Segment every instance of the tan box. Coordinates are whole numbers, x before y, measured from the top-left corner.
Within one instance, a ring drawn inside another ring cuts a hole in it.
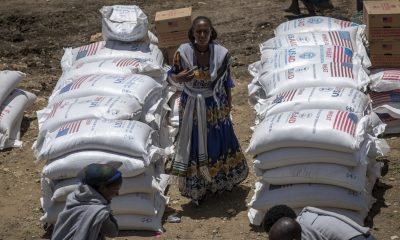
[[[396,0],[388,0],[384,1],[364,1],[364,22],[368,28],[393,28],[400,27],[400,2]]]
[[[370,54],[400,54],[400,41],[391,41],[387,42],[383,41],[378,41],[374,42],[370,42],[369,48],[370,50]]]
[[[385,54],[372,54],[371,53],[370,58],[372,64],[372,68],[385,67],[400,67],[400,54],[391,54],[393,55]]]
[[[400,40],[400,28],[368,28],[367,26],[366,33],[367,37],[369,41],[391,41]]]
[[[155,27],[157,34],[166,33],[168,32],[187,31],[190,29],[192,22],[192,7],[187,7],[189,8],[185,8],[169,10],[157,12],[155,18]]]
[[[159,46],[161,47],[165,47],[178,46],[181,44],[189,41],[188,36],[188,31],[181,31],[177,32],[171,32],[158,34],[158,38]]]

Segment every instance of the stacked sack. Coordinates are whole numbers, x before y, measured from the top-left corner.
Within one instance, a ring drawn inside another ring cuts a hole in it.
[[[161,137],[165,102],[166,73],[163,67],[163,57],[157,46],[151,42],[156,42],[153,35],[149,37],[147,18],[138,6],[127,6],[118,5],[104,7],[100,10],[103,16],[103,35],[106,40],[75,48],[67,48],[61,61],[63,73],[49,99],[48,107],[38,111],[39,133],[33,148],[37,160],[47,160],[42,173],[42,193],[41,204],[45,213],[41,220],[50,224],[55,224],[58,215],[65,205],[67,195],[73,191],[79,183],[79,173],[90,163],[123,163],[119,169],[122,173],[123,181],[119,194],[111,203],[111,209],[118,222],[120,230],[145,230],[162,231],[161,221],[168,199],[163,195],[168,181],[168,175],[164,174],[164,162],[172,142]]]
[[[35,95],[29,92],[20,89],[16,89],[17,85],[22,81],[25,76],[23,72],[6,70],[4,71],[0,71],[0,150],[13,147],[21,147],[22,143],[20,140],[20,129],[24,113],[27,108],[33,104],[36,99]]]
[[[370,86],[370,90],[369,95],[372,101],[373,110],[380,118],[383,122],[387,124],[385,131],[386,134],[391,134],[400,133],[400,69],[389,69],[387,70],[379,70],[370,76],[372,82]]]
[[[375,136],[383,131],[382,123],[377,122],[373,126],[369,113],[370,100],[361,90],[365,90],[370,80],[364,69],[371,64],[364,48],[361,35],[364,28],[353,23],[326,17],[310,17],[282,23],[275,31],[276,37],[260,44],[261,60],[249,66],[249,70],[254,77],[249,87],[249,95],[257,113],[256,125],[247,152],[254,155],[254,165],[256,173],[261,179],[256,185],[255,193],[249,205],[250,209],[248,213],[251,224],[260,225],[266,211],[275,205],[285,204],[298,211],[307,206],[312,206],[343,214],[362,224],[374,200],[371,194],[374,183],[380,175],[380,165],[375,162],[374,155],[383,152],[384,140],[378,141]]]

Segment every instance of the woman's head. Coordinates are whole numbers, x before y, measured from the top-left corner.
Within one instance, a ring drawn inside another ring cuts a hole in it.
[[[192,25],[188,33],[189,40],[194,44],[203,45],[207,45],[211,42],[217,39],[217,33],[216,31],[212,25],[212,23],[210,19],[204,16],[199,16],[193,20]]]
[[[99,192],[106,200],[110,202],[113,197],[117,196],[122,183],[122,175],[120,171],[115,167],[110,164],[98,164],[94,163],[89,165],[84,169],[83,174],[82,183],[86,184],[90,186]]]

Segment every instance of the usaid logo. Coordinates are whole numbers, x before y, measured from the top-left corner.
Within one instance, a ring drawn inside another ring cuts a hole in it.
[[[299,56],[301,59],[311,59],[315,57],[316,55],[315,53],[311,52],[306,52],[302,54]]]
[[[319,24],[324,21],[323,20],[322,18],[321,18],[311,18],[307,20],[308,23],[313,24]]]

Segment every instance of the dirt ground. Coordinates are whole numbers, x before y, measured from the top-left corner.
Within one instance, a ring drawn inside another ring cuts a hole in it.
[[[0,151],[0,239],[37,239],[48,238],[39,220],[42,215],[39,202],[40,194],[39,177],[43,164],[35,165],[31,146],[37,134],[38,129],[35,111],[46,106],[48,97],[61,74],[60,63],[64,47],[77,47],[88,43],[91,35],[101,31],[101,21],[99,11],[102,5],[125,4],[138,4],[148,16],[153,29],[155,11],[191,6],[194,10],[194,16],[207,15],[214,21],[221,43],[229,49],[234,58],[233,71],[236,87],[233,91],[233,116],[236,132],[243,148],[247,147],[251,134],[250,128],[253,124],[254,113],[247,101],[247,85],[251,79],[247,71],[247,65],[259,59],[258,44],[273,36],[273,29],[280,23],[289,19],[282,10],[289,5],[290,0],[205,0],[201,1],[145,0],[138,1],[96,0],[2,0],[0,6],[0,70],[18,70],[27,73],[27,79],[19,86],[38,95],[38,99],[34,106],[26,113],[22,125],[22,137],[24,148]],[[260,229],[251,227],[247,218],[247,204],[253,193],[255,178],[253,170],[248,179],[233,191],[220,196],[210,196],[202,206],[196,208],[189,204],[188,199],[180,196],[174,186],[169,190],[170,203],[165,216],[176,212],[183,216],[180,224],[164,223],[165,233],[160,237],[166,239],[267,239],[266,234]],[[387,138],[392,148],[390,155],[380,160],[385,163],[382,179],[375,185],[374,194],[377,200],[366,221],[377,239],[394,239],[396,235],[400,237],[400,212],[399,203],[400,165],[398,159],[400,155],[400,138],[392,136]],[[333,17],[350,18],[353,13],[351,0],[335,0],[334,4],[336,9],[325,14]],[[120,239],[133,239],[152,238],[155,233],[131,232],[122,232]],[[251,156],[247,158],[251,165]]]

